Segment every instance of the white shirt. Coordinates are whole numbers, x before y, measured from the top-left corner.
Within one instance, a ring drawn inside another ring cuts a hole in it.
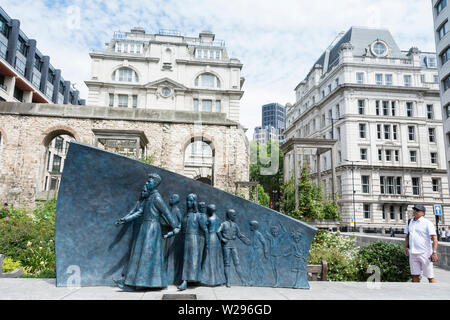
[[[450,237],[450,229],[449,227],[446,231],[446,237]]]
[[[436,235],[436,231],[432,222],[422,216],[416,222],[413,218],[410,223],[409,220],[407,221],[406,226],[404,233],[409,235],[409,252],[413,254],[427,254],[431,255],[433,250],[431,236]]]

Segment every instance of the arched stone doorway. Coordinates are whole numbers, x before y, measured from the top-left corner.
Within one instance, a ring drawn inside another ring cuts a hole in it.
[[[70,142],[76,140],[74,133],[66,129],[57,129],[48,133],[43,140],[43,152],[41,166],[41,175],[40,184],[38,187],[38,191],[36,195],[36,200],[47,200],[56,195],[60,185],[62,172],[64,168],[64,164],[69,146]]]
[[[211,140],[202,136],[191,137],[191,138],[184,146],[184,175],[196,180],[210,185],[214,185],[214,168],[215,150],[214,145]]]

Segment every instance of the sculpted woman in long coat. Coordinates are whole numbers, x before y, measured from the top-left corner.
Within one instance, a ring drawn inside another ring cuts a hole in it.
[[[117,220],[117,224],[127,223],[143,216],[141,224],[130,255],[130,259],[123,279],[116,281],[117,285],[122,289],[151,288],[155,287],[159,288],[168,286],[168,280],[167,273],[164,267],[163,240],[160,221],[160,215],[173,229],[174,233],[178,233],[179,229],[179,225],[177,219],[167,207],[157,189],[158,186],[161,182],[161,177],[157,174],[150,174],[146,186],[148,193],[148,197],[135,213],[126,216]]]

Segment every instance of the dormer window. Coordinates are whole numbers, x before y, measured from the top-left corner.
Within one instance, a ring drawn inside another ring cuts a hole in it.
[[[215,88],[219,88],[221,87],[221,83],[219,79],[214,75],[209,73],[205,73],[198,76],[195,80],[195,85],[196,87]]]
[[[388,55],[388,49],[387,44],[380,40],[376,40],[378,41],[373,42],[370,48],[373,55],[377,57],[384,57]]]
[[[133,70],[129,68],[124,67],[114,71],[111,78],[113,81],[128,82],[132,82],[134,78],[134,82],[139,82],[139,77],[137,73]]]

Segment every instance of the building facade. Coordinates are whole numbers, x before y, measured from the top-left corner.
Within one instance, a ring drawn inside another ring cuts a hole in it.
[[[268,140],[278,140],[282,144],[284,141],[284,133],[286,122],[286,108],[278,103],[270,103],[262,106],[262,126],[255,127],[254,131],[253,140],[260,143],[267,143]]]
[[[209,31],[201,32],[198,37],[186,37],[177,32],[161,30],[158,34],[148,34],[141,28],[134,28],[129,32],[116,32],[104,50],[89,53],[92,59],[91,78],[85,82],[89,89],[88,104],[97,106],[124,107],[134,108],[213,112],[225,113],[230,120],[239,121],[240,105],[240,100],[243,94],[242,87],[245,79],[240,76],[242,65],[239,60],[228,56],[224,41],[215,40],[215,35]]]
[[[442,122],[443,117],[439,94],[439,82],[435,53],[420,52],[415,46],[408,51],[401,51],[388,30],[352,27],[322,54],[303,81],[295,88],[296,102],[287,109],[286,139],[295,138],[336,139],[333,157],[336,173],[335,189],[338,195],[342,226],[352,226],[354,221],[360,231],[383,231],[389,228],[402,229],[411,213],[412,204],[423,203],[427,209],[427,218],[434,222],[433,205],[442,204],[444,215],[440,223],[449,224],[448,215],[450,204]],[[321,170],[321,185],[327,195],[331,192],[331,152],[326,153],[316,158],[312,152],[306,152],[298,158],[300,166],[308,162],[313,175]],[[293,171],[293,156],[289,154],[286,163],[291,176]]]
[[[450,90],[448,90],[450,87],[450,63],[448,63],[450,59],[450,34],[448,34],[449,28],[450,9],[448,7],[447,0],[432,0],[432,5],[434,24],[434,29],[437,57],[437,64],[439,72],[441,99],[441,104],[443,107],[443,124],[445,147],[445,151],[447,162],[447,169],[450,169]],[[449,176],[450,178],[450,170],[448,170]]]
[[[79,98],[79,91],[72,88],[70,81],[66,81],[61,74],[61,70],[57,69],[50,64],[50,57],[43,54],[37,49],[37,42],[33,39],[29,39],[21,29],[19,20],[10,18],[4,10],[0,7],[0,101],[69,104],[84,105],[85,101]]]

